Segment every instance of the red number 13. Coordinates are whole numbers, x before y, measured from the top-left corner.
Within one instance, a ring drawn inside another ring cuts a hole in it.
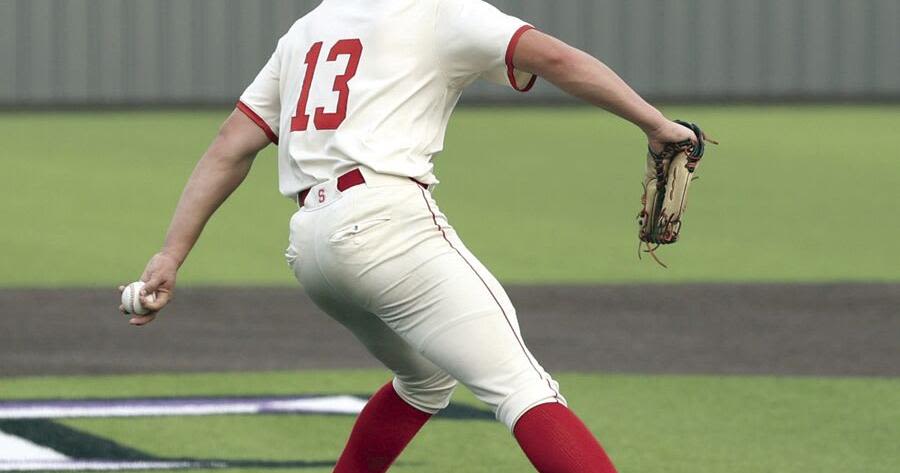
[[[315,128],[319,130],[336,130],[346,118],[349,95],[349,81],[355,77],[359,64],[363,48],[360,39],[345,39],[337,42],[331,49],[327,58],[327,62],[335,62],[339,56],[346,55],[350,57],[345,72],[335,78],[333,90],[339,94],[336,112],[326,112],[324,107],[315,108],[314,120]],[[317,42],[311,47],[306,56],[305,63],[307,67],[297,107],[297,111],[291,122],[291,132],[306,131],[309,127],[310,117],[307,113],[307,109],[311,87],[323,46],[323,42]]]

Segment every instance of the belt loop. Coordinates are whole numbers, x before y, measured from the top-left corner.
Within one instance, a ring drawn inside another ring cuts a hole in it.
[[[310,189],[306,189],[306,190],[299,192],[297,196],[297,201],[298,207],[302,208],[304,205],[306,198],[308,195],[310,191]]]

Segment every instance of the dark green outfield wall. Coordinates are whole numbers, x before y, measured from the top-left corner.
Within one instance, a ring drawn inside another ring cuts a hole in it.
[[[900,3],[895,0],[859,0],[847,1],[790,0],[491,0],[496,6],[605,59],[646,95],[683,100],[768,98],[873,99],[900,98]],[[0,95],[0,105],[193,103],[231,104],[269,56],[277,39],[293,22],[320,2],[311,0],[0,0]],[[517,94],[483,86],[473,89],[470,100],[509,100]],[[540,99],[559,98],[550,88],[541,86],[533,94]]]

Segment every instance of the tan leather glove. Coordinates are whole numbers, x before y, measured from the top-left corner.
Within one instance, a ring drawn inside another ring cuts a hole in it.
[[[692,130],[697,136],[697,145],[689,140],[683,142],[666,144],[663,150],[658,154],[650,150],[648,154],[646,172],[643,181],[642,209],[638,216],[639,236],[643,251],[649,253],[661,266],[666,267],[655,255],[655,250],[661,245],[670,244],[678,241],[682,225],[682,220],[687,204],[688,192],[692,181],[696,178],[695,173],[705,152],[705,142],[718,143],[707,138],[698,126],[692,123],[676,120],[676,122]]]

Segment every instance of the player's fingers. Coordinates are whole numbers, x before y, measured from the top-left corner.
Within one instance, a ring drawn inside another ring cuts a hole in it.
[[[677,142],[682,143],[689,143],[694,146],[698,145],[700,140],[698,136],[690,129],[681,128],[679,131],[682,133],[682,139]]]
[[[157,312],[167,305],[171,298],[171,291],[158,291],[154,299],[149,296],[141,296],[140,300],[143,307],[153,312]]]
[[[156,318],[156,314],[149,314],[142,316],[135,316],[130,319],[129,323],[133,326],[141,327],[150,323]]]
[[[124,305],[119,304],[119,311],[123,314],[124,314],[128,315],[128,311],[125,309]]]
[[[158,273],[152,275],[149,279],[145,281],[145,285],[143,287],[141,291],[141,295],[143,296],[155,293],[159,287],[162,282],[162,278],[161,278]]]

